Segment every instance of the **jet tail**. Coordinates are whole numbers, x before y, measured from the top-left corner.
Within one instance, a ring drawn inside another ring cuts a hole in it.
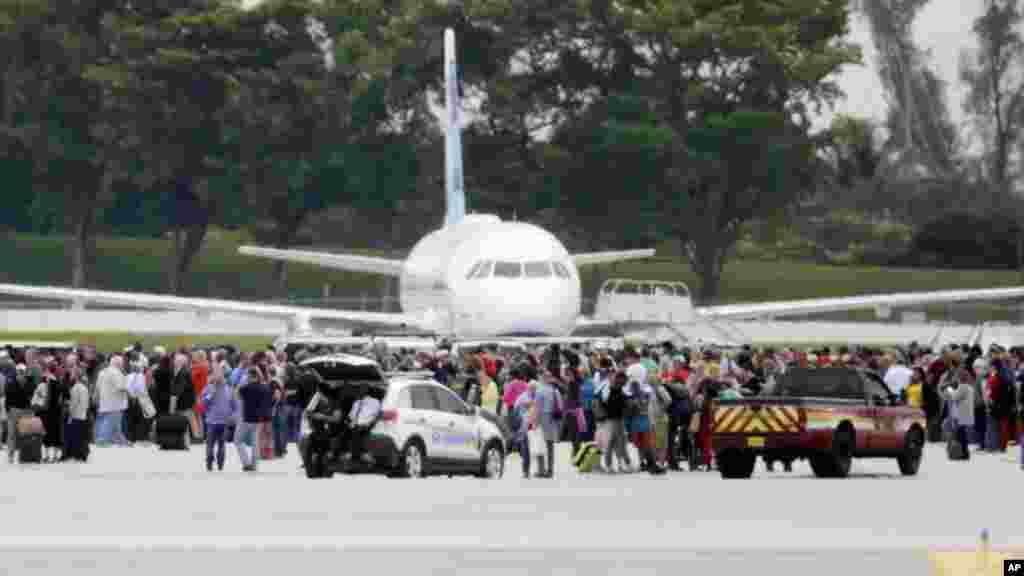
[[[466,204],[463,176],[461,133],[459,113],[458,73],[455,50],[455,37],[453,29],[446,29],[444,35],[445,93],[446,114],[445,119],[445,168],[446,208],[445,226],[451,226],[460,223],[465,216]]]

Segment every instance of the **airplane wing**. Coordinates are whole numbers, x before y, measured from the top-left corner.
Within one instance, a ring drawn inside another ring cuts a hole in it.
[[[611,251],[575,254],[571,256],[576,266],[591,265],[615,262],[626,260],[648,258],[655,255],[655,249],[642,249],[638,250]]]
[[[1024,298],[1024,287],[1007,288],[898,293],[894,294],[799,300],[701,307],[694,310],[708,320],[753,320],[862,309],[901,307],[974,301],[986,301]]]
[[[402,275],[403,261],[383,258],[321,252],[271,248],[252,246],[243,246],[239,248],[239,254],[270,259],[309,264],[328,268],[367,273],[372,273],[393,276]]]
[[[146,309],[230,313],[291,321],[324,321],[355,326],[402,328],[419,326],[424,319],[400,313],[383,313],[261,304],[217,299],[193,298],[150,294],[49,287],[42,287],[6,284],[0,284],[0,294],[48,300],[58,300],[127,306]]]

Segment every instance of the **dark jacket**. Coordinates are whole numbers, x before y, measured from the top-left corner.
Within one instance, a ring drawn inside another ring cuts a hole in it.
[[[623,387],[612,385],[609,390],[608,398],[605,404],[606,413],[609,420],[620,420],[624,418],[625,412],[626,398]]]
[[[177,402],[176,411],[182,411],[192,409],[196,401],[196,396],[193,384],[190,370],[186,368],[181,370],[172,377],[170,395],[177,398]]]
[[[248,382],[239,388],[239,394],[241,398],[243,422],[252,424],[265,421],[270,419],[272,415],[272,392],[269,386],[260,382]]]
[[[32,398],[35,391],[35,387],[27,377],[18,378],[16,375],[10,377],[4,370],[4,376],[6,380],[6,400],[5,404],[7,409],[17,409],[26,410],[30,408]]]

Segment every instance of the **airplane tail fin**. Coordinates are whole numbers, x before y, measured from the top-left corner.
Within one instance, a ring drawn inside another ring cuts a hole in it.
[[[457,224],[465,217],[466,201],[463,180],[461,132],[459,113],[458,73],[455,50],[455,37],[453,29],[446,29],[444,35],[445,93],[446,112],[445,119],[445,168],[446,208],[445,227]]]

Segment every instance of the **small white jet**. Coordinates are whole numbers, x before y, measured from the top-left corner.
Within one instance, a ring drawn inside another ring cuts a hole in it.
[[[679,327],[722,320],[753,320],[857,309],[872,309],[979,300],[1024,298],[1024,287],[898,294],[702,307],[693,307],[686,288],[668,288],[673,296],[670,316],[657,313],[636,317],[627,308],[625,316],[613,304],[644,296],[614,292],[618,282],[601,289],[596,317],[582,318],[579,267],[654,256],[654,249],[571,254],[555,236],[540,227],[522,222],[503,221],[495,215],[465,214],[458,87],[454,31],[444,31],[446,178],[446,214],[444,226],[420,239],[405,260],[259,247],[241,247],[241,254],[398,277],[402,313],[381,313],[276,305],[161,295],[0,284],[0,294],[165,310],[187,310],[241,314],[286,320],[294,333],[337,327],[369,331],[417,330],[460,339],[503,337],[556,338],[568,336],[579,330],[609,328],[625,331],[668,325]]]

